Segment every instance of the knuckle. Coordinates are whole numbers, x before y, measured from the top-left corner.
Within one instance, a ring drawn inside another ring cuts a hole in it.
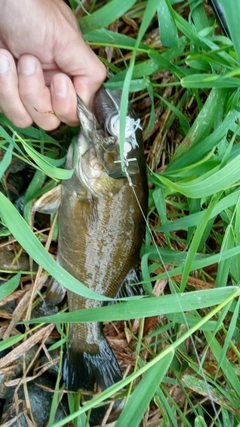
[[[99,81],[101,81],[101,83],[106,79],[107,75],[107,70],[104,64],[102,62],[101,70],[99,70]]]

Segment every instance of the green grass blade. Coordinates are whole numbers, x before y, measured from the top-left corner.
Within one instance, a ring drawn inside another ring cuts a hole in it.
[[[12,160],[13,145],[9,145],[0,163],[0,179],[1,179],[3,175],[10,165]]]
[[[32,219],[32,210],[33,200],[38,197],[37,196],[39,192],[39,188],[40,190],[46,179],[46,175],[41,171],[37,170],[36,171],[26,191],[24,199],[24,207],[23,214],[24,218],[30,226]]]
[[[219,109],[223,110],[228,94],[228,89],[218,89],[214,88],[209,95],[203,107],[197,117],[194,123],[185,138],[185,139],[173,155],[167,170],[169,171],[172,169],[177,169],[182,167],[177,160],[181,160],[182,156],[188,152],[189,152],[192,146],[196,145],[203,141],[207,136],[208,138],[211,128],[214,126],[216,118],[216,113]],[[219,140],[221,137],[219,135]],[[208,149],[208,151],[212,148]]]
[[[227,73],[219,75],[199,74],[190,75],[185,77],[181,79],[181,85],[186,88],[190,89],[191,88],[214,88],[212,87],[221,88],[238,88],[240,83],[239,73],[240,71],[238,70],[231,76]]]
[[[19,335],[12,336],[8,338],[3,341],[0,342],[0,352],[1,352],[15,345],[19,342],[22,341],[24,335],[22,334],[17,334]]]
[[[227,258],[229,259],[221,260],[220,258],[220,260],[217,273],[216,282],[216,287],[219,287],[226,286],[228,279],[229,275],[229,271],[232,260],[232,258]],[[234,241],[233,240],[232,225],[229,225],[226,229],[225,235],[224,235],[222,244],[221,248],[221,252],[228,249],[232,248],[233,246]]]
[[[196,226],[199,222],[204,214],[204,211],[202,211],[176,220],[169,223],[164,224],[156,228],[156,231],[167,233],[171,231],[182,229],[183,230],[187,230],[191,227]],[[215,217],[230,207],[235,205],[239,199],[240,195],[240,190],[236,190],[234,192],[221,199],[214,208],[210,216],[210,220]]]
[[[208,208],[205,212],[196,230],[188,251],[187,254],[186,261],[184,265],[182,276],[181,284],[180,288],[180,292],[183,292],[185,289],[188,277],[191,270],[194,259],[201,241],[202,236],[210,218],[210,216],[212,212],[220,197],[219,193],[210,203]]]
[[[114,21],[121,17],[123,15],[135,4],[136,0],[110,0],[107,4],[103,6],[95,12],[90,15],[84,17],[80,19],[80,26],[83,34],[89,32],[93,31],[93,30],[106,27]]]
[[[173,405],[171,405],[171,400],[165,397],[163,391],[159,388],[156,393],[155,402],[158,406],[162,414],[165,424],[162,425],[168,427],[178,427],[178,423],[177,423],[175,411],[173,409]],[[168,420],[166,420],[166,419],[168,415]],[[171,424],[169,422],[170,419]]]
[[[239,169],[240,155],[218,171],[214,173],[208,177],[207,173],[205,178],[204,175],[196,179],[189,183],[175,183],[164,177],[164,175],[159,175],[159,181],[161,182],[171,190],[171,192],[178,192],[188,197],[195,199],[200,199],[204,196],[205,197],[211,196],[217,193],[225,190],[230,187],[234,184],[239,180]]]
[[[240,251],[240,247],[235,248],[235,247],[232,248],[228,250],[225,250],[219,254],[220,253],[214,254],[216,255],[204,256],[199,258],[195,260],[194,261],[191,268],[191,271],[197,270],[214,264],[229,258],[239,255]],[[155,280],[158,280],[172,277],[177,275],[182,274],[183,268],[184,267],[177,267],[173,269],[155,276]],[[157,252],[151,255],[151,258],[149,255],[149,258],[155,259]],[[171,265],[167,257],[163,257],[165,258],[165,262]],[[182,262],[185,262],[182,257]],[[178,262],[181,259],[179,258]],[[159,268],[159,263],[158,266]]]
[[[172,15],[169,10],[166,0],[161,0],[161,1],[158,8],[158,15],[159,25],[160,37],[162,45],[171,47],[176,45],[178,40],[178,34],[176,25]]]
[[[176,341],[171,345],[166,348],[159,354],[157,356],[136,372],[135,372],[125,379],[124,379],[110,387],[99,395],[93,398],[90,403],[86,403],[84,407],[62,420],[54,424],[52,427],[60,427],[64,425],[75,418],[93,407],[109,397],[114,393],[120,390],[139,376],[143,374],[149,370],[153,366],[168,355],[171,355],[174,349],[175,349],[197,330],[198,326],[196,325],[195,327],[190,329],[186,332]],[[207,321],[216,314],[236,297],[240,295],[240,290],[238,290],[218,306],[209,313],[199,322],[199,326]]]
[[[20,272],[15,275],[9,280],[4,284],[3,283],[0,287],[0,301],[1,301],[13,292],[19,286],[20,276],[21,278],[21,274]]]
[[[53,143],[59,147],[60,147],[60,144],[52,137],[43,130],[43,129],[31,126],[28,127],[23,129],[13,125],[4,115],[0,113],[0,123],[3,123],[9,130],[13,135],[20,135],[25,136],[28,138],[32,138],[39,141],[43,141],[46,143]],[[5,135],[7,134],[10,140],[9,142],[10,142],[12,138],[8,135],[6,131],[4,129]],[[0,135],[3,130],[3,129],[0,125]]]
[[[28,144],[24,144],[24,147],[26,151],[42,171],[47,175],[55,179],[63,180],[64,179],[70,179],[73,173],[73,170],[70,170],[58,168],[53,165],[51,159],[44,156],[39,153]],[[60,162],[64,164],[64,159]]]
[[[90,44],[96,44],[104,46],[113,46],[117,48],[127,49],[132,50],[135,48],[136,40],[126,35],[118,33],[108,30],[104,28],[101,28],[88,33],[84,33],[84,39]],[[148,53],[151,49],[142,42],[139,45],[139,50],[143,52]],[[152,49],[153,53],[155,51]]]
[[[148,0],[147,4],[141,24],[135,46],[126,75],[123,86],[121,101],[120,108],[120,157],[123,166],[124,164],[124,151],[125,129],[125,125],[128,107],[129,92],[134,66],[135,61],[138,47],[154,15],[161,0]]]
[[[154,297],[123,302],[105,307],[84,309],[72,312],[73,313],[59,313],[55,315],[36,318],[26,321],[26,323],[42,323],[43,321],[47,323],[59,322],[63,323],[72,322],[92,322],[99,321],[122,320],[163,315],[171,313],[181,313],[185,311],[195,310],[213,306],[214,305],[221,303],[227,298],[236,293],[240,292],[238,287],[231,286],[222,288],[197,291],[184,294],[179,294],[166,295],[159,297]]]
[[[1,341],[0,342],[0,352],[5,350],[11,347],[16,345],[19,341],[22,341],[24,337],[25,337],[36,329],[40,327],[39,326],[38,324],[37,327],[36,327],[31,330],[29,329],[26,333],[22,334],[19,333],[19,334],[9,337]]]
[[[174,355],[174,351],[171,351],[170,353],[159,361],[147,371],[140,383],[136,388],[130,397],[119,418],[116,424],[116,427],[125,427],[128,425],[132,427],[138,427],[143,416],[147,408],[156,391],[164,377],[172,361]]]
[[[224,364],[224,359],[228,357],[227,356],[226,354],[231,342],[231,340],[234,340],[235,333],[236,333],[238,329],[237,324],[239,318],[240,300],[239,298],[238,300],[230,323],[227,334],[225,338],[223,349],[219,359],[218,362],[217,373],[221,368],[223,362]]]
[[[224,9],[228,26],[229,31],[235,48],[237,55],[239,63],[240,61],[240,49],[239,30],[240,8],[240,2],[237,0],[221,0],[221,2],[224,7]]]
[[[222,348],[212,333],[208,331],[205,331],[204,333],[208,342],[208,344],[216,359],[219,364],[220,359],[221,361],[221,366],[226,378],[227,378],[229,382],[235,391],[238,397],[239,395],[240,397],[240,383],[236,373],[234,370],[233,366],[226,357],[223,359],[221,358],[222,352]]]

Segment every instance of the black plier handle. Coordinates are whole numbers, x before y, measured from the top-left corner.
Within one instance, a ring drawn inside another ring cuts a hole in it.
[[[210,0],[216,15],[217,15],[219,21],[222,28],[224,32],[227,37],[231,38],[228,26],[226,19],[226,17],[223,5],[217,0]]]

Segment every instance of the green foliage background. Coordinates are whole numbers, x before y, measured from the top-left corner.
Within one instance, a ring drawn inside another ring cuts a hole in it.
[[[112,47],[120,52],[130,51],[129,61],[123,61],[121,67],[103,59],[112,74],[105,87],[122,91],[121,114],[121,141],[124,136],[124,123],[129,95],[147,94],[152,101],[144,136],[150,134],[155,123],[159,106],[169,110],[169,117],[164,129],[168,131],[176,120],[182,143],[176,145],[163,171],[159,172],[158,168],[149,169],[149,213],[151,232],[147,229],[141,255],[142,279],[149,293],[149,298],[134,298],[112,306],[40,318],[37,322],[62,322],[130,319],[134,317],[165,316],[165,323],[160,321],[158,327],[151,336],[155,341],[155,347],[149,347],[149,359],[147,363],[141,359],[141,350],[145,348],[142,334],[136,337],[136,367],[132,374],[96,397],[83,408],[77,410],[70,399],[71,414],[64,420],[49,425],[59,427],[72,420],[76,426],[85,426],[85,412],[127,385],[131,384],[125,407],[117,422],[116,427],[138,427],[152,399],[161,414],[161,426],[185,426],[193,425],[188,416],[189,411],[193,414],[194,426],[240,426],[239,403],[240,399],[239,364],[231,362],[239,359],[240,210],[240,196],[239,175],[240,163],[239,124],[240,42],[239,33],[240,3],[235,0],[223,0],[232,41],[216,31],[217,23],[202,0],[183,1],[153,0],[138,2],[134,0],[113,0],[99,5],[92,1],[90,12],[79,21],[85,39],[90,45]],[[0,237],[11,233],[31,257],[66,287],[84,296],[102,299],[61,269],[47,252],[31,229],[31,213],[33,201],[45,191],[44,184],[48,176],[53,186],[60,180],[69,178],[72,172],[63,169],[65,154],[63,149],[59,159],[60,141],[33,127],[23,130],[16,128],[1,113],[0,118],[0,147],[5,153],[0,164],[0,177],[7,171],[13,156],[19,157],[36,169],[35,174],[25,196],[24,217],[22,217],[4,195],[0,193],[0,213],[4,227],[0,231]],[[125,15],[140,23],[136,39],[110,30],[105,27]],[[195,275],[207,282],[214,278],[214,289],[192,290],[188,288],[188,276]],[[166,278],[169,284],[169,294],[157,297],[152,294],[152,283]],[[187,406],[181,408],[167,390],[170,383],[181,388]],[[153,23],[159,27],[161,45],[146,43],[147,34]],[[19,278],[18,274],[0,288],[1,300],[18,286]],[[167,99],[163,97],[163,89],[169,85],[180,91],[178,103],[174,102],[174,96]],[[153,76],[166,70],[172,75],[172,83],[159,82]],[[210,350],[217,367],[214,373],[207,369],[207,355]],[[201,399],[195,395],[207,397],[212,404],[213,413],[209,414]],[[0,344],[0,350],[14,344],[12,338]],[[191,354],[187,353],[185,345],[190,338],[193,346]],[[187,112],[190,101],[195,103],[194,115]],[[70,0],[72,9],[81,6],[81,1]],[[213,265],[214,272],[211,278],[205,269]],[[230,348],[236,359],[229,360],[227,352]],[[138,377],[142,378],[136,386],[133,381]],[[197,347],[201,341],[201,357]],[[161,235],[161,245],[155,237]],[[54,406],[49,419],[53,420]]]

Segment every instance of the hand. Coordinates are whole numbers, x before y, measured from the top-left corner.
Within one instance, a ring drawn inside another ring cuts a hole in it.
[[[0,109],[17,127],[28,127],[33,121],[39,126],[46,130],[57,128],[61,120],[69,125],[76,125],[78,121],[76,112],[77,108],[76,93],[83,99],[87,107],[91,107],[92,100],[94,95],[106,76],[106,71],[104,66],[83,39],[77,21],[69,7],[61,0],[0,0]]]

